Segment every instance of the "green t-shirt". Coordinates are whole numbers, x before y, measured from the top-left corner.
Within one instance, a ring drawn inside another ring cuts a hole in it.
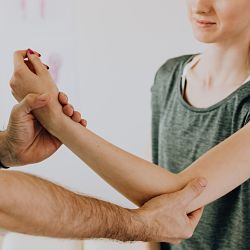
[[[180,57],[168,60],[159,70],[156,75],[154,84],[151,89],[152,93],[152,144],[153,162],[175,173],[180,172],[188,166],[207,151],[243,127],[250,119],[250,81],[244,84],[223,100],[207,108],[197,108],[190,105],[183,99],[181,91],[181,78],[185,65],[192,60],[193,54]],[[183,242],[178,246],[163,244],[161,249],[188,250],[250,250],[250,181],[247,181],[239,187],[223,197],[212,203],[206,206],[203,216],[192,238]],[[223,182],[223,175],[220,180]]]

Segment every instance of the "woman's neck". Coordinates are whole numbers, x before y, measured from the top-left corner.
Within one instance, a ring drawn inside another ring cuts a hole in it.
[[[242,84],[247,77],[249,76],[250,72],[250,67],[249,42],[244,42],[247,40],[237,43],[231,44],[213,44],[209,45],[208,49],[202,54],[200,62],[197,65],[194,70],[196,71],[199,77],[202,81],[205,86],[210,87],[214,87],[224,85],[233,86]]]

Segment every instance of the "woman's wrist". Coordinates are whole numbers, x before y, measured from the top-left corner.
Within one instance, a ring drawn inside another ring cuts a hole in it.
[[[60,123],[64,115],[63,113],[61,104],[58,101],[58,93],[55,93],[50,95],[50,100],[48,104],[43,108],[41,108],[33,112],[35,116],[39,121],[44,128],[50,133],[53,134],[54,128],[58,126]]]

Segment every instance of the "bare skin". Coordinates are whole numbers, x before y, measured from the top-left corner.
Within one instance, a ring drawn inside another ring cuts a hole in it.
[[[186,214],[186,208],[190,202],[198,196],[205,188],[206,180],[202,178],[197,179],[189,183],[184,189],[172,194],[166,194],[155,198],[144,204],[141,208],[133,210],[123,208],[107,202],[77,194],[55,184],[38,177],[15,171],[0,171],[0,194],[1,198],[0,209],[0,226],[8,230],[30,234],[54,237],[79,239],[92,238],[109,238],[124,241],[164,241],[176,244],[182,240],[191,237],[202,214],[202,208],[188,215]],[[12,110],[7,130],[0,133],[0,161],[9,166],[13,166],[41,161],[53,153],[59,147],[54,145],[55,138],[46,131],[38,122],[33,114],[39,111],[47,109],[51,102],[51,96],[47,94],[33,94],[28,95],[18,104]],[[58,103],[56,92],[52,94],[62,114],[63,105],[67,102],[67,98],[61,92]],[[79,118],[74,121],[68,117],[74,124],[84,127]],[[72,114],[73,109],[71,105],[68,115]],[[25,67],[33,74],[27,65],[23,60]],[[40,131],[46,134],[45,138]],[[56,140],[60,146],[60,141]]]

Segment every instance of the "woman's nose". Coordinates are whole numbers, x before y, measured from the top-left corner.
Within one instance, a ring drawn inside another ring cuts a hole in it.
[[[193,13],[198,14],[206,14],[210,12],[213,8],[213,0],[192,0],[192,9]]]

